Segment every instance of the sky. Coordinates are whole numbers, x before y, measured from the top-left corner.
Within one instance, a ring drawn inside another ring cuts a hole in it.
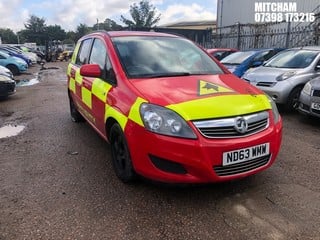
[[[102,22],[107,18],[114,20],[119,24],[123,24],[120,20],[121,14],[130,19],[129,8],[134,3],[139,3],[140,0],[0,0],[0,28],[8,28],[16,32],[24,28],[24,25],[32,14],[45,20],[46,25],[60,25],[65,31],[76,31],[76,27],[81,23],[90,26],[94,25],[97,21]],[[150,3],[155,6],[158,11],[161,15],[161,21],[156,25],[160,25],[182,21],[191,21],[212,20],[216,20],[216,8],[217,0],[149,0]]]

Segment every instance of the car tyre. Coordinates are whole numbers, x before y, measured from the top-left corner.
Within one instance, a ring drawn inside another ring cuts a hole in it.
[[[19,75],[20,73],[19,68],[16,66],[12,64],[10,64],[5,67],[7,68],[11,71],[13,75]]]
[[[71,97],[69,97],[70,108],[71,120],[74,122],[83,122],[84,120],[83,116],[82,116],[76,108],[76,107]]]
[[[119,124],[116,123],[111,127],[110,132],[110,140],[112,156],[112,161],[115,173],[120,180],[125,183],[129,183],[136,179],[136,174],[133,168],[133,167],[130,155],[129,150],[125,136]]]
[[[289,95],[288,100],[286,106],[286,110],[288,111],[292,111],[297,109],[299,104],[299,97],[302,90],[302,88],[303,87],[299,86],[293,89]]]

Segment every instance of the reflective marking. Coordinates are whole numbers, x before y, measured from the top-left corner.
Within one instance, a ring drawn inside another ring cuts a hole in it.
[[[87,88],[83,87],[81,89],[82,96],[82,100],[91,110],[92,108],[92,98],[91,94],[92,96],[91,90],[90,92]]]
[[[80,74],[80,69],[79,67],[76,71],[75,76],[75,81],[80,85],[81,85],[83,80],[81,75]]]
[[[73,78],[70,78],[69,83],[69,88],[74,94],[76,92],[75,81]]]
[[[167,107],[175,111],[181,115],[185,120],[196,120],[212,118],[233,116],[238,115],[242,115],[245,113],[250,113],[262,111],[267,109],[271,109],[271,105],[266,95],[263,94],[254,96],[250,95],[223,95],[194,100],[176,104],[168,105]]]
[[[133,121],[139,125],[142,126],[144,126],[140,115],[140,106],[142,103],[147,102],[147,101],[139,97],[138,97],[135,102],[131,107],[129,115],[129,119]]]
[[[106,103],[107,97],[108,92],[109,92],[112,87],[113,86],[109,84],[102,80],[98,78],[97,78],[93,81],[92,88],[92,94],[96,96],[99,99],[105,103]]]
[[[106,105],[105,112],[105,120],[110,117],[114,118],[120,125],[122,129],[123,130],[124,130],[128,120],[126,116],[117,110],[108,105]]]
[[[211,94],[222,93],[234,92],[233,90],[216,84],[209,82],[201,80],[199,80],[199,84],[198,88],[199,92],[198,91],[199,96]]]

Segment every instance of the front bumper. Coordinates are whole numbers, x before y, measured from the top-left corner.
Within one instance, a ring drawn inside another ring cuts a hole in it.
[[[277,104],[286,104],[290,93],[294,87],[289,81],[280,81],[272,83],[256,82],[250,82],[251,84],[260,89],[270,96]]]
[[[14,81],[10,82],[0,82],[0,97],[5,97],[10,95],[16,92],[15,87],[16,85]]]
[[[306,94],[302,91],[300,95],[299,102],[298,111],[304,114],[313,116],[318,117],[320,117],[320,110],[311,108],[311,104],[313,103],[317,103],[320,104],[320,97],[311,96]]]
[[[278,123],[257,134],[241,138],[213,139],[205,138],[195,129],[198,139],[194,140],[170,137],[151,133],[144,128],[129,120],[126,127],[125,132],[134,168],[137,173],[147,178],[157,181],[171,183],[205,183],[225,181],[241,178],[257,173],[271,166],[275,160],[280,148],[282,136],[282,122],[281,119]],[[222,166],[223,153],[254,146],[265,143],[270,143],[270,155],[265,157],[264,159],[260,159],[257,165],[252,161],[230,165],[231,168],[237,168],[236,173],[232,173],[233,169]],[[238,172],[243,166],[245,171]]]

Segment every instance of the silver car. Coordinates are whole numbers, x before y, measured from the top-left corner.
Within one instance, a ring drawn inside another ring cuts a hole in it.
[[[298,105],[298,102],[301,91],[306,83],[312,79],[320,76],[320,47],[305,47],[301,48],[294,48],[283,51],[279,53],[263,65],[257,68],[249,70],[244,74],[242,78],[259,88],[272,97],[277,104],[283,104],[287,110],[297,109]]]
[[[298,110],[303,113],[306,114],[318,117],[320,117],[320,77],[315,79],[314,79],[305,84],[305,85],[301,93],[299,100],[299,105]]]

